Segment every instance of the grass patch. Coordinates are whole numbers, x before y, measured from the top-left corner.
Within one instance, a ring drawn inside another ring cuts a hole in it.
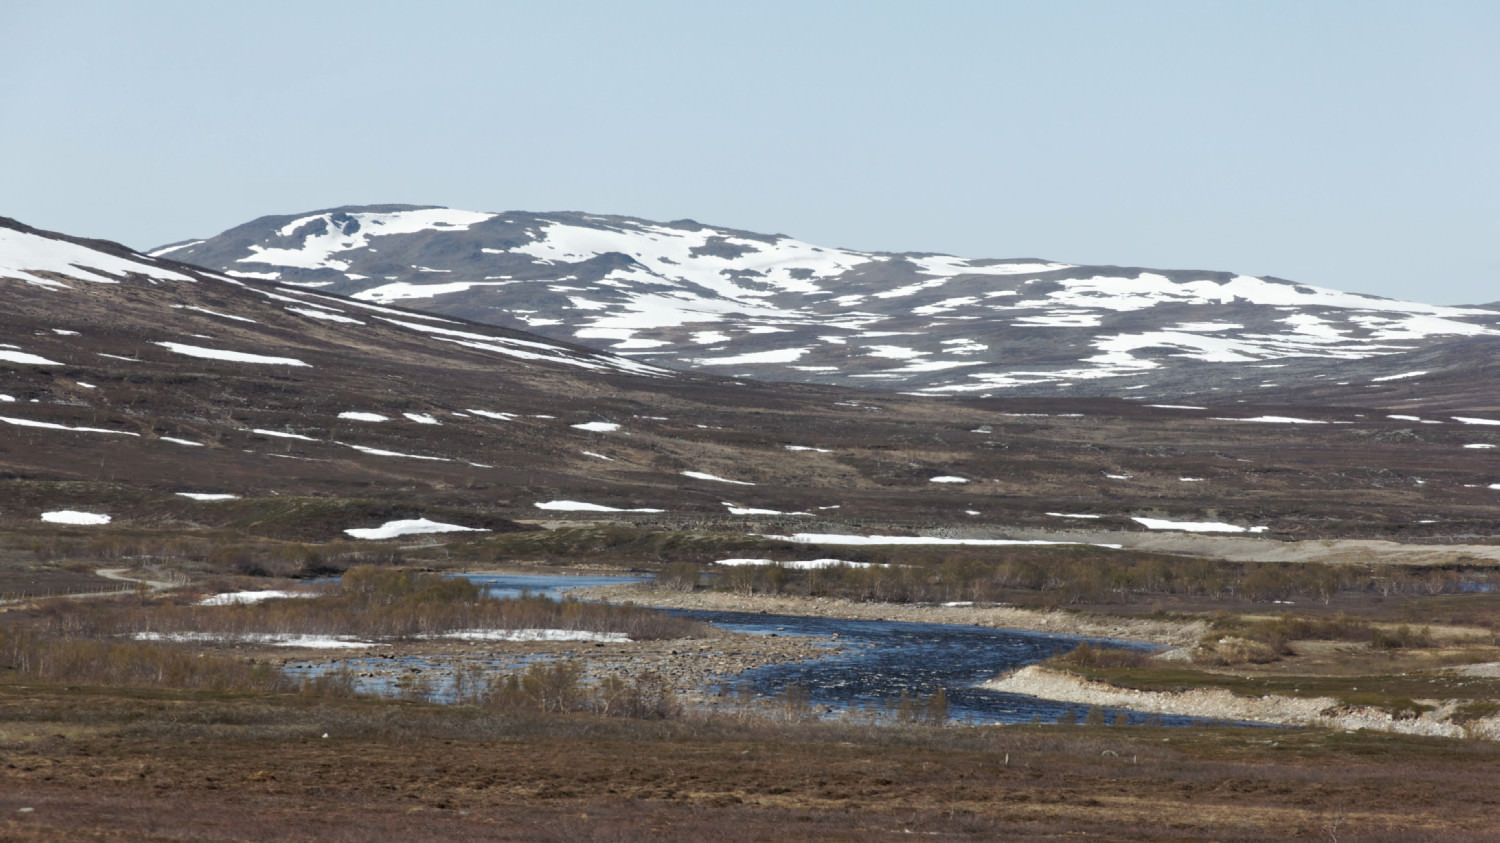
[[[1215,618],[1210,632],[1203,637],[1193,654],[1194,660],[1202,664],[1220,666],[1270,663],[1296,654],[1295,641],[1329,641],[1362,643],[1377,651],[1431,649],[1437,644],[1429,627],[1414,628],[1409,625],[1377,625],[1368,620],[1341,614],[1329,617],[1320,617],[1286,614],[1270,619],[1222,615]]]

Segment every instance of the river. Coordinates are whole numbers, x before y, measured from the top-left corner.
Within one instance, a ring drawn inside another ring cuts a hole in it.
[[[725,686],[728,692],[763,697],[802,696],[813,710],[831,714],[890,711],[903,696],[920,703],[943,691],[948,721],[975,724],[1010,724],[1075,718],[1082,723],[1090,707],[983,689],[978,685],[1002,672],[1029,665],[1084,642],[1150,649],[1150,644],[974,626],[663,608],[667,612],[746,634],[819,637],[830,641],[828,655],[813,660],[765,666],[733,676],[707,679],[708,687]],[[570,589],[643,581],[646,577],[464,574],[498,599],[527,594],[557,598]],[[1131,724],[1183,725],[1208,722],[1197,718],[1153,715],[1118,709],[1103,709],[1105,721],[1113,723],[1121,716]],[[493,662],[493,669],[513,669],[536,657],[513,656]],[[361,690],[392,694],[400,690],[384,682],[362,683]],[[340,662],[357,673],[380,660],[351,659]],[[397,663],[419,667],[433,665],[420,657],[406,657]],[[294,673],[321,672],[326,666],[287,666]],[[447,695],[443,689],[434,689],[439,700]]]
[[[735,687],[749,686],[757,696],[783,695],[792,685],[806,692],[810,706],[832,712],[888,708],[905,693],[911,699],[926,700],[942,689],[950,721],[981,724],[1052,722],[1071,716],[1083,721],[1090,707],[986,690],[978,685],[1000,673],[1044,660],[1055,653],[1069,651],[1082,642],[1151,650],[1150,644],[974,626],[715,611],[662,609],[732,631],[750,634],[811,636],[836,640],[839,646],[818,660],[758,667],[729,680]],[[557,596],[572,588],[641,581],[632,577],[565,577],[476,575],[469,577],[495,596],[515,596],[522,592]],[[1195,718],[1153,715],[1107,708],[1102,713],[1111,724],[1122,712],[1129,723],[1159,722],[1166,726],[1206,722]]]

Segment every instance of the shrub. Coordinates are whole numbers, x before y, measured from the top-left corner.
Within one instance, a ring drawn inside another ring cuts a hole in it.
[[[667,719],[679,716],[683,709],[670,682],[662,675],[654,671],[648,671],[637,676],[633,682],[628,682],[616,673],[602,679],[596,691],[595,709],[604,715],[640,719]]]
[[[1275,646],[1269,643],[1233,636],[1219,637],[1215,635],[1205,637],[1194,650],[1192,654],[1193,661],[1202,664],[1225,666],[1240,664],[1263,664],[1276,661],[1284,654]]]
[[[0,630],[0,666],[8,666],[36,680],[104,685],[164,686],[222,691],[241,690],[289,690],[294,686],[283,675],[266,665],[237,658],[193,653],[181,648]]]
[[[689,562],[675,562],[665,565],[655,578],[655,584],[659,587],[681,591],[693,591],[698,585],[701,574],[701,569],[699,565]]]
[[[1425,627],[1419,630],[1414,630],[1404,624],[1394,630],[1374,629],[1372,633],[1371,642],[1372,646],[1379,649],[1401,649],[1426,648],[1434,646],[1430,630]]]
[[[1144,651],[1124,648],[1104,647],[1096,647],[1084,641],[1071,651],[1056,657],[1056,663],[1084,668],[1135,668],[1147,666],[1150,662],[1150,654]]]
[[[484,596],[480,588],[468,580],[417,571],[366,566],[350,569],[340,585],[330,588],[317,600],[286,599],[225,606],[176,605],[154,601],[137,601],[136,605],[96,603],[85,608],[75,603],[59,601],[42,606],[42,627],[55,634],[98,636],[129,634],[146,630],[165,633],[194,631],[228,636],[251,633],[400,637],[439,634],[456,630],[543,628],[622,633],[635,640],[712,636],[709,626],[629,604],[622,606],[532,597],[497,599]]]
[[[948,702],[945,689],[939,688],[936,692],[926,697],[909,693],[904,689],[898,698],[888,701],[886,705],[886,714],[895,718],[898,722],[912,724],[924,723],[932,725],[941,725],[946,722],[948,715]]]
[[[629,681],[617,674],[606,676],[594,685],[585,684],[583,664],[572,659],[534,663],[521,672],[498,676],[479,702],[496,709],[550,713],[594,712],[608,716],[642,719],[665,719],[679,716],[683,710],[669,681],[659,673],[648,671]]]

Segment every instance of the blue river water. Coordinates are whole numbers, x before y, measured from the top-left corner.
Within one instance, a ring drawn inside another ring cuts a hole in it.
[[[977,686],[1000,673],[1034,663],[1086,641],[1120,647],[1151,649],[1142,643],[973,626],[711,611],[665,610],[732,631],[753,634],[820,637],[835,640],[827,656],[810,661],[764,666],[725,680],[735,688],[750,686],[756,696],[779,696],[793,686],[803,691],[810,706],[833,713],[881,710],[903,696],[922,701],[943,690],[949,721],[980,724],[1051,722],[1070,717],[1083,721],[1090,707],[988,690]],[[525,593],[556,597],[572,588],[639,581],[642,577],[595,577],[466,575],[496,597],[513,597]],[[1102,713],[1111,724],[1122,714],[1132,725],[1146,722],[1179,725],[1207,722],[1196,718],[1153,715],[1107,707]]]

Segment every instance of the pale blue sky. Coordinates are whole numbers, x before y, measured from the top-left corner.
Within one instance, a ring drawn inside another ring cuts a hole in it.
[[[1500,2],[1316,2],[876,2],[252,2],[0,0],[0,213],[42,227],[122,241],[139,249],[214,233],[261,215],[371,202],[431,203],[478,210],[576,210],[703,222],[795,236],[821,245],[1270,274],[1321,286],[1442,304],[1500,300]]]

